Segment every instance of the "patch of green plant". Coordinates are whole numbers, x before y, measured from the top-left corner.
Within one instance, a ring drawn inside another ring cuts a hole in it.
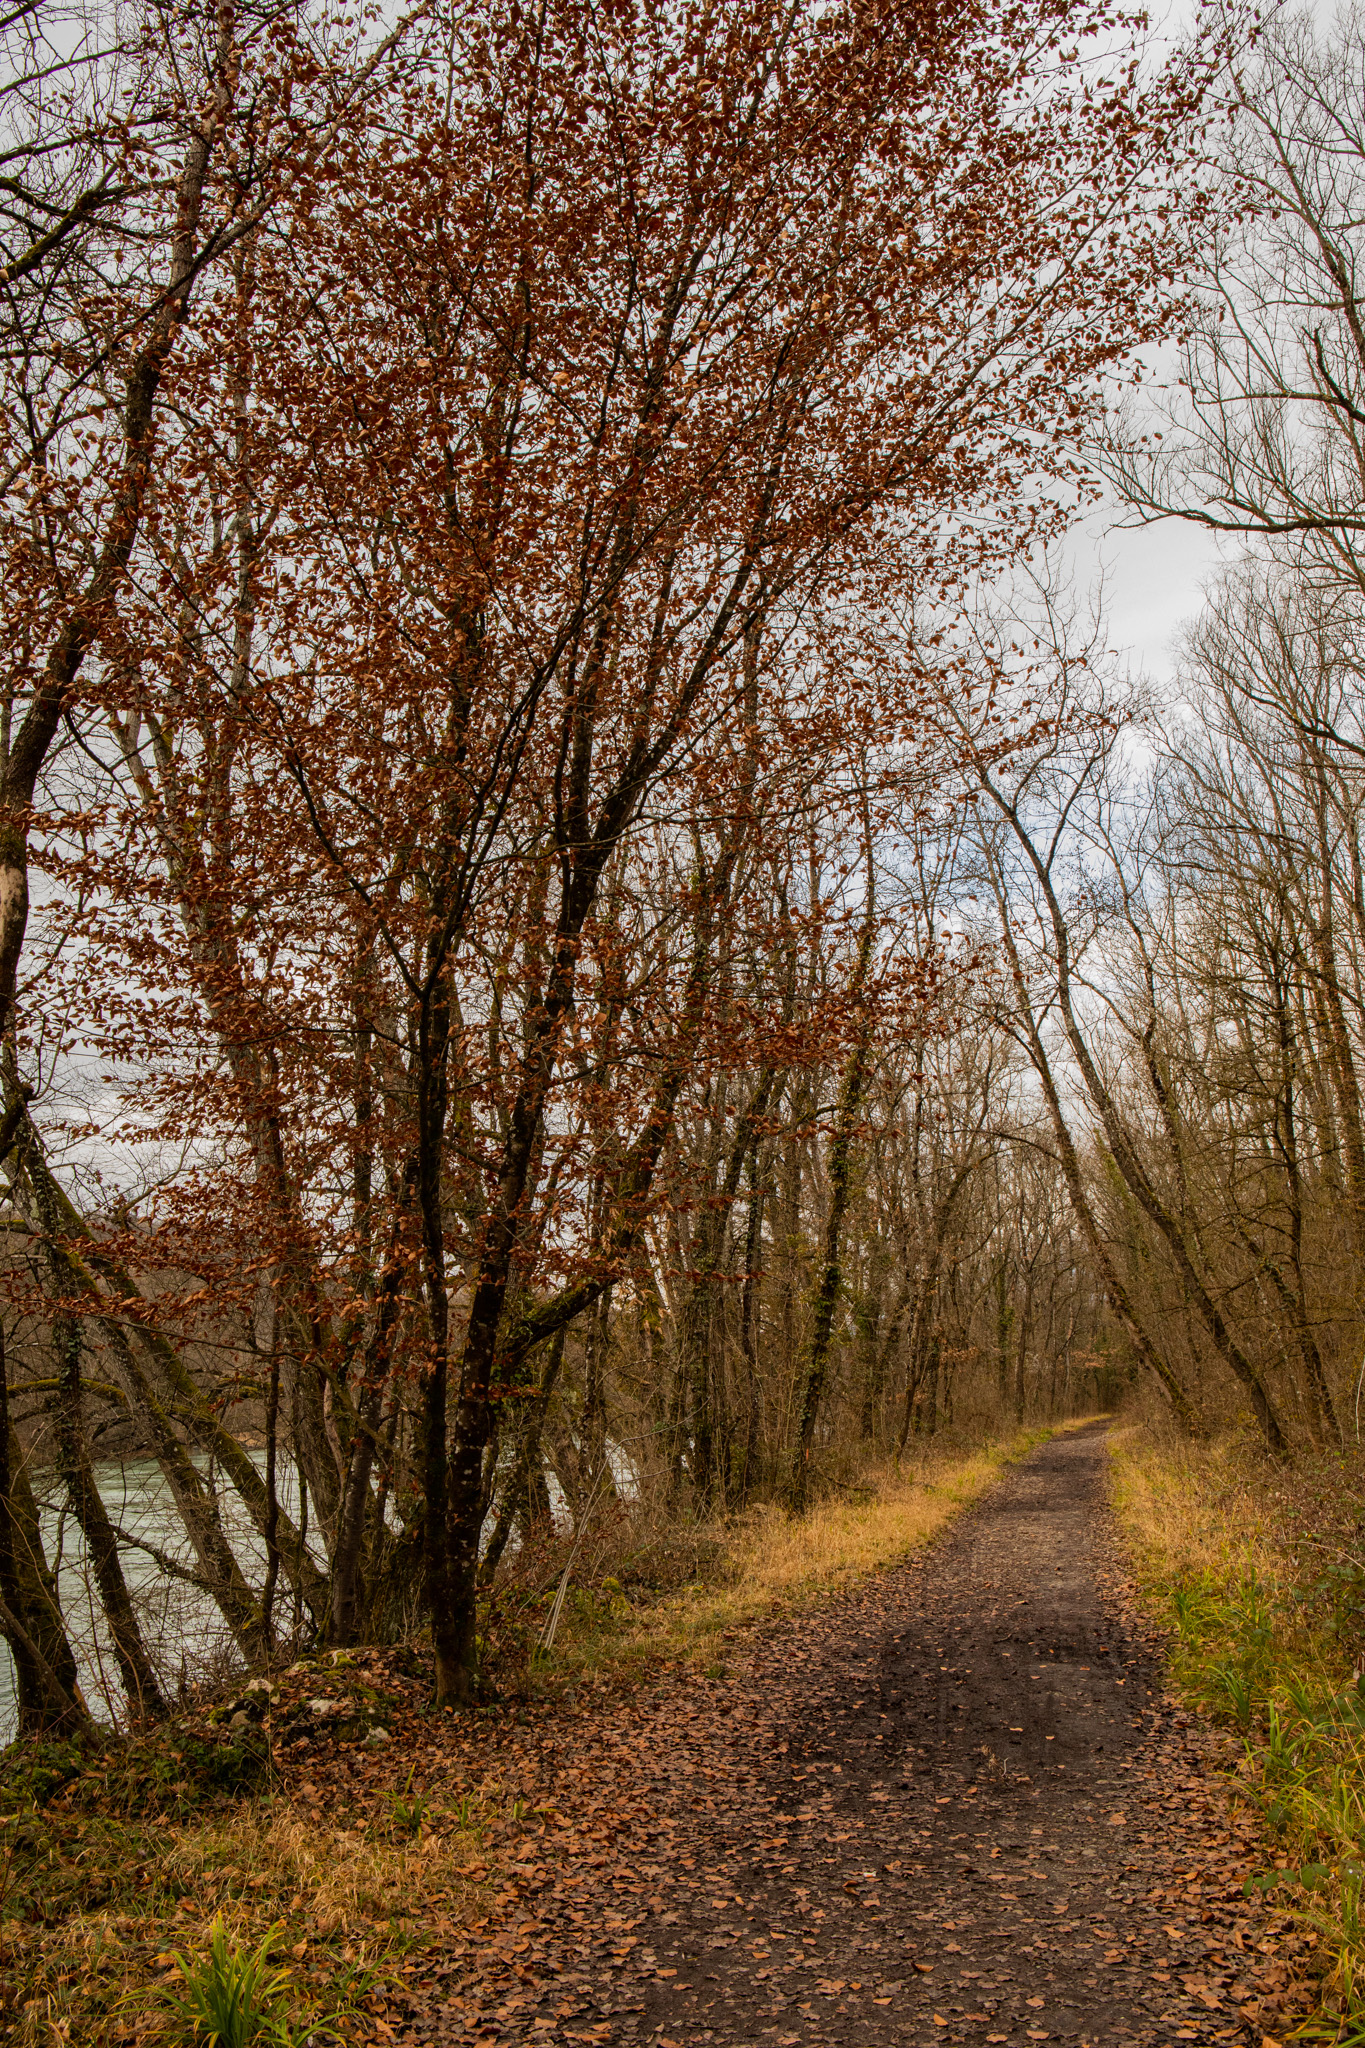
[[[293,2038],[284,2001],[291,1972],[273,1966],[270,1954],[281,1938],[282,1927],[273,1927],[253,1951],[244,1951],[230,1940],[221,1914],[213,1920],[207,1952],[190,1956],[174,1951],[172,1961],[181,1981],[160,1991],[159,2002],[167,2009],[185,2048],[261,2048],[261,2043],[286,2048]]]
[[[402,1792],[391,1792],[384,1795],[389,1827],[394,1832],[410,1836],[419,1835],[423,1822],[432,1812],[431,1803],[423,1794],[412,1792],[412,1780],[416,1770],[410,1770]]]
[[[85,1809],[117,1810],[130,1816],[164,1815],[170,1818],[189,1818],[206,1806],[219,1807],[259,1795],[272,1782],[273,1768],[268,1737],[260,1727],[249,1727],[207,1740],[169,1724],[149,1735],[109,1749],[82,1773],[73,1799]]]
[[[1219,1585],[1206,1576],[1167,1583],[1155,1589],[1174,1629],[1173,1674],[1182,1691],[1214,1718],[1236,1727],[1244,1750],[1243,1789],[1255,1800],[1289,1867],[1264,1870],[1247,1881],[1247,1892],[1272,1893],[1318,1936],[1328,1958],[1338,2010],[1332,2012],[1330,2036],[1300,2030],[1301,2039],[1326,2038],[1365,2042],[1365,1912],[1361,1911],[1365,1860],[1365,1679],[1344,1682],[1337,1647],[1339,1629],[1322,1625],[1326,1587],[1313,1587],[1313,1614],[1297,1590],[1254,1575]],[[1353,1576],[1331,1580],[1350,1601],[1357,1595]]]
[[[15,1813],[46,1806],[55,1796],[83,1774],[92,1761],[100,1757],[100,1747],[93,1742],[74,1739],[18,1739],[4,1751],[0,1779],[0,1813]]]
[[[268,1736],[258,1725],[228,1731],[206,1739],[169,1721],[146,1733],[120,1740],[18,1740],[5,1751],[0,1778],[0,1815],[47,1808],[60,1797],[64,1805],[83,1812],[114,1811],[133,1819],[145,1815],[187,1819],[204,1806],[221,1806],[260,1795],[272,1783],[273,1767]]]
[[[174,1951],[172,1959],[179,1981],[157,1989],[152,1998],[168,2014],[182,2048],[284,2048],[344,2040],[334,2023],[357,2011],[382,1974],[376,1966],[355,1962],[345,1964],[334,1981],[328,2011],[299,2018],[291,1970],[275,1966],[271,1956],[283,1937],[283,1925],[274,1925],[253,1950],[232,1942],[220,1913],[211,1925],[207,1950],[189,1956]]]

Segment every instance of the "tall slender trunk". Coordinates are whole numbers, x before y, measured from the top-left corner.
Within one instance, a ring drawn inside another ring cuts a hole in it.
[[[591,1498],[600,1487],[614,1490],[606,1449],[607,1431],[605,1376],[610,1334],[610,1311],[613,1289],[608,1285],[588,1313],[584,1360],[584,1396],[581,1444],[586,1498]]]
[[[926,1268],[917,1274],[906,1365],[904,1401],[896,1448],[898,1457],[903,1453],[912,1428],[918,1428],[917,1408],[927,1381],[932,1349],[932,1326],[933,1304],[937,1294],[938,1256],[936,1242],[928,1253]]]
[[[59,1261],[67,1298],[85,1297],[111,1347],[134,1412],[145,1427],[207,1575],[220,1591],[215,1594],[246,1655],[260,1655],[260,1613],[223,1534],[215,1502],[182,1443],[178,1428],[223,1470],[262,1536],[271,1509],[264,1482],[252,1458],[224,1425],[176,1349],[156,1327],[152,1313],[128,1269],[94,1238],[87,1224],[54,1177],[10,1065],[5,1082],[10,1099],[1,1138],[16,1147],[42,1232],[61,1239]],[[301,1532],[277,1504],[276,1524],[285,1566],[317,1620],[326,1613],[328,1584],[309,1554]],[[54,1218],[54,1231],[49,1233],[44,1216]]]
[[[263,1633],[267,1641],[275,1641],[274,1606],[280,1571],[278,1465],[280,1388],[281,1379],[278,1349],[273,1342],[270,1349],[265,1406],[265,1482],[267,1499],[266,1522],[263,1537],[266,1554],[266,1575],[260,1601]]]
[[[731,1493],[736,1502],[743,1505],[757,1482],[761,1418],[761,1396],[758,1367],[755,1306],[761,1292],[762,1217],[764,1193],[759,1174],[758,1146],[754,1143],[750,1148],[748,1168],[749,1195],[744,1248],[744,1272],[741,1286],[739,1344],[745,1372],[745,1432],[741,1464],[731,1479]]]
[[[563,1023],[573,1002],[579,938],[595,900],[604,868],[624,829],[639,789],[622,781],[606,807],[617,823],[592,835],[590,849],[566,865],[554,962],[538,1010],[530,1022],[519,1083],[509,1108],[497,1195],[488,1212],[468,1311],[449,1471],[444,1474],[447,1585],[451,1614],[449,1654],[437,1648],[437,1700],[469,1701],[478,1683],[476,1636],[479,1540],[486,1507],[484,1456],[491,1428],[491,1401],[496,1373],[592,1304],[610,1283],[610,1270],[639,1243],[647,1197],[674,1124],[677,1102],[702,1023],[713,967],[716,922],[728,896],[750,824],[747,808],[729,832],[699,894],[690,963],[677,1025],[655,1086],[643,1129],[624,1160],[612,1194],[615,1216],[600,1276],[565,1289],[551,1309],[525,1317],[518,1333],[504,1333],[503,1324],[522,1214],[540,1149]]]
[[[680,1340],[692,1393],[693,1429],[693,1483],[701,1511],[706,1512],[714,1503],[719,1484],[724,1485],[726,1462],[715,1457],[715,1439],[726,1436],[719,1410],[724,1404],[716,1354],[718,1276],[746,1158],[750,1156],[755,1134],[767,1113],[776,1077],[773,1069],[765,1068],[744,1111],[737,1117],[719,1186],[712,1191],[699,1219],[693,1245],[690,1282],[680,1321]]]
[[[1316,1432],[1343,1446],[1344,1436],[1333,1402],[1322,1358],[1308,1312],[1303,1253],[1303,1196],[1299,1151],[1299,1122],[1295,1091],[1296,1048],[1287,987],[1282,979],[1277,979],[1276,989],[1281,1070],[1281,1099],[1276,1125],[1276,1141],[1284,1172],[1289,1218],[1289,1264],[1294,1284],[1290,1288],[1272,1260],[1273,1280],[1289,1320],[1304,1368]]]
[[[884,1399],[886,1365],[897,1338],[901,1304],[898,1298],[889,1317],[885,1313],[882,1296],[883,1277],[878,1254],[874,1254],[868,1288],[859,1304],[857,1318],[862,1368],[859,1407],[859,1435],[863,1443],[870,1445],[877,1441]]]
[[[492,1583],[513,1528],[522,1512],[530,1486],[533,1467],[539,1468],[540,1445],[546,1415],[562,1368],[566,1333],[562,1327],[550,1340],[540,1380],[526,1407],[510,1472],[504,1484],[500,1504],[488,1545],[480,1562],[480,1584]]]
[[[445,1265],[445,1223],[442,1196],[451,1022],[444,962],[436,961],[417,1009],[414,1055],[417,1079],[417,1141],[416,1192],[421,1231],[423,1289],[427,1316],[427,1358],[422,1372],[420,1397],[423,1488],[423,1534],[426,1598],[431,1617],[437,1702],[471,1699],[476,1673],[471,1669],[472,1631],[466,1647],[457,1612],[450,1520],[464,1511],[467,1495],[482,1500],[484,1434],[472,1441],[467,1431],[457,1434],[458,1476],[453,1473],[448,1445],[449,1311]],[[478,1528],[471,1539],[477,1552]]]
[[[403,1176],[396,1208],[393,1236],[379,1281],[370,1337],[366,1347],[359,1386],[354,1395],[349,1446],[336,1520],[331,1617],[332,1640],[344,1644],[356,1641],[366,1606],[363,1570],[367,1532],[379,1529],[371,1481],[379,1449],[384,1390],[388,1382],[392,1341],[403,1306],[403,1284],[408,1272],[402,1239],[411,1210],[415,1176],[411,1170]]]
[[[1015,1422],[1021,1425],[1026,1417],[1026,1368],[1028,1348],[1032,1325],[1033,1289],[1033,1276],[1031,1268],[1026,1276],[1024,1295],[1019,1321],[1014,1363],[1012,1408]]]
[[[992,871],[1001,917],[1003,943],[1015,992],[1017,1012],[1026,1049],[1041,1085],[1070,1202],[1108,1300],[1139,1360],[1155,1374],[1177,1419],[1193,1433],[1195,1414],[1181,1381],[1151,1339],[1111,1257],[1094,1212],[1047,1053],[1038,1028],[1011,925],[1009,905],[999,873],[992,862]]]
[[[936,1325],[930,1339],[925,1383],[927,1392],[923,1407],[924,1428],[927,1435],[934,1435],[938,1432],[942,1389],[942,1358],[941,1341]]]
[[[845,1065],[837,1105],[829,1161],[830,1202],[825,1231],[823,1265],[813,1300],[811,1334],[799,1381],[798,1416],[790,1470],[789,1494],[793,1510],[803,1512],[809,1500],[811,1452],[828,1376],[836,1308],[841,1288],[843,1228],[853,1186],[853,1141],[861,1115],[871,1043],[871,1019],[863,1003],[876,928],[870,838],[868,846],[868,898],[849,995],[860,1010],[853,1046]]]
[[[995,1304],[995,1340],[997,1387],[1001,1415],[1006,1412],[1009,1398],[1009,1343],[1015,1317],[1015,1310],[1009,1294],[1009,1263],[1008,1255],[1000,1261],[994,1280]]]
[[[1271,1455],[1283,1458],[1287,1448],[1283,1428],[1259,1371],[1242,1350],[1194,1263],[1185,1231],[1162,1199],[1145,1168],[1112,1095],[1097,1068],[1075,1014],[1073,1001],[1070,935],[1048,864],[1037,850],[1015,807],[984,777],[985,786],[1008,823],[1034,873],[1047,910],[1055,951],[1057,983],[1056,1008],[1071,1052],[1106,1138],[1115,1164],[1130,1193],[1163,1238],[1173,1258],[1189,1302],[1202,1321],[1214,1345],[1249,1396],[1255,1417]],[[1007,936],[1017,988],[1022,984],[1011,937]],[[1002,914],[1008,919],[1008,902],[1002,902]]]
[[[1343,1143],[1355,1268],[1358,1275],[1365,1272],[1365,1118],[1362,1113],[1362,1093],[1343,1002],[1331,899],[1332,862],[1320,805],[1319,810],[1319,857],[1326,898],[1317,919],[1309,918],[1323,1007],[1326,1013],[1328,1065],[1335,1089]]]

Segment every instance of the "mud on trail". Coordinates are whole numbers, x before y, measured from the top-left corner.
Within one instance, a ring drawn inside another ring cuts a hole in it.
[[[544,1832],[490,1919],[451,1954],[445,1990],[432,1985],[409,2006],[407,2040],[742,2044],[1078,2043],[1273,2042],[1285,2023],[1300,1940],[1242,1895],[1257,1830],[1231,1813],[1213,1761],[1226,1752],[1166,1698],[1156,1651],[1127,1607],[1108,1536],[1103,1425],[1091,1425],[1037,1450],[926,1550],[817,1611],[755,1629],[740,1647],[744,1677],[706,1684],[681,1680],[595,1708],[591,1728],[543,1724],[499,1738],[501,1768],[567,1809],[588,1746],[600,1824],[592,1841]]]

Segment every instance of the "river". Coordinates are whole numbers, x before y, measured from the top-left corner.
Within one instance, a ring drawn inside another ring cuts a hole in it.
[[[237,1661],[218,1608],[205,1592],[176,1575],[175,1566],[190,1573],[195,1562],[166,1480],[154,1459],[97,1463],[94,1473],[105,1508],[125,1540],[121,1561],[148,1647],[170,1694]],[[68,1507],[54,1505],[61,1492],[54,1477],[51,1500],[45,1497],[42,1474],[35,1474],[45,1549],[57,1571],[61,1601],[77,1660],[82,1691],[93,1715],[112,1725],[122,1720],[123,1696],[95,1590],[87,1573],[83,1539]],[[259,1583],[264,1573],[264,1548],[235,1493],[224,1487],[218,1494],[224,1525],[249,1582]],[[0,1638],[0,1745],[12,1740],[17,1728],[14,1671],[8,1647]],[[291,1516],[297,1511],[297,1478],[291,1470],[281,1477],[281,1504]],[[208,1469],[207,1459],[194,1459],[201,1472]],[[264,1468],[263,1452],[255,1460]]]

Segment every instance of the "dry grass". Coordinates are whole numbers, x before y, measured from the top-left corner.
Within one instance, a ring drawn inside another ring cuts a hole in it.
[[[15,1991],[8,2017],[17,2043],[155,2041],[166,2033],[154,1990],[158,1979],[176,1980],[172,1954],[202,1954],[215,1916],[221,1913],[232,1941],[250,1949],[277,1929],[276,1958],[290,1969],[300,2015],[363,1995],[368,1973],[396,1968],[412,1940],[438,1938],[466,1919],[484,1892],[464,1874],[480,1857],[482,1813],[417,1812],[397,1795],[349,1826],[299,1805],[253,1806],[224,1819],[154,1827],[52,1818],[45,1852],[59,1863],[85,1862],[92,1880],[116,1882],[100,1910],[76,1906],[55,1924],[0,1921],[0,1966]],[[405,1813],[401,1823],[390,1818],[395,1805]]]
[[[245,1815],[219,1829],[179,1829],[162,1862],[170,1879],[185,1886],[189,1926],[204,1933],[219,1908],[224,1879],[233,1882],[243,1917],[239,1932],[246,1938],[259,1933],[259,1923],[304,1914],[310,1937],[367,1931],[375,1940],[388,1940],[397,1926],[394,1905],[417,1895],[454,1898],[472,1891],[459,1874],[480,1853],[481,1833],[438,1809],[423,1815],[413,1829],[391,1830],[398,1840],[378,1837],[373,1822],[358,1821],[345,1829],[329,1817],[313,1818],[290,1806],[277,1816]]]
[[[1264,1468],[1250,1454],[1244,1437],[1233,1434],[1203,1442],[1163,1437],[1138,1424],[1112,1430],[1110,1440],[1115,1505],[1135,1552],[1143,1581],[1155,1587],[1206,1574],[1223,1584],[1253,1577],[1279,1584],[1285,1576],[1284,1531],[1279,1508],[1264,1484]]]

